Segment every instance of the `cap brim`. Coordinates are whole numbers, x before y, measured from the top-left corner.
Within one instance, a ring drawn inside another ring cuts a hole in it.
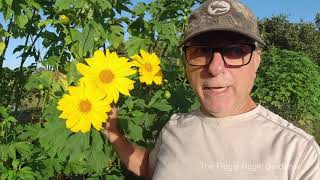
[[[214,26],[216,27],[207,27],[203,28],[200,30],[196,32],[191,34],[183,39],[183,40],[179,45],[179,47],[183,46],[186,42],[195,37],[202,34],[209,32],[220,31],[224,31],[238,33],[242,35],[246,36],[256,41],[262,45],[266,45],[264,41],[259,37],[256,35],[252,33],[248,33],[247,31],[239,29],[240,28],[233,28],[227,27],[229,28],[224,27],[220,27]]]

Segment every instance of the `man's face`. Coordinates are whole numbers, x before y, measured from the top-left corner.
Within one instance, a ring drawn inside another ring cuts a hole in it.
[[[252,109],[256,106],[250,95],[254,82],[256,76],[256,72],[260,63],[260,51],[255,50],[252,54],[251,60],[249,64],[239,67],[230,67],[225,64],[221,52],[214,52],[210,64],[203,66],[191,66],[186,61],[186,71],[187,77],[198,97],[200,101],[202,111],[207,114],[216,117],[225,117],[240,114],[248,111]],[[227,44],[250,43],[244,37],[234,33],[222,32],[211,33],[199,36],[186,43],[187,46],[192,45],[201,45],[219,48],[224,46]],[[254,44],[251,41],[250,44]]]

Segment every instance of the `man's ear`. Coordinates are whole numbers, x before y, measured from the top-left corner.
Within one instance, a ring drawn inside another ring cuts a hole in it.
[[[256,73],[258,69],[261,61],[261,50],[258,50],[254,52],[254,57],[253,61],[254,59],[254,65],[255,71]]]

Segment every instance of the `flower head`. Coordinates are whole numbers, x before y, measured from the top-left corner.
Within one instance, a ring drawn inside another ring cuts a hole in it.
[[[79,80],[90,86],[97,88],[97,90],[101,91],[107,94],[107,99],[112,99],[116,103],[119,98],[119,93],[130,96],[129,90],[132,90],[134,87],[134,81],[133,81],[126,77],[134,74],[137,72],[132,68],[132,63],[128,62],[128,58],[120,57],[114,52],[110,53],[108,49],[105,55],[101,50],[96,50],[92,58],[87,58],[86,61],[88,65],[81,64],[81,63],[77,64],[77,70],[84,76]]]
[[[151,85],[153,81],[155,84],[159,85],[162,83],[163,75],[161,71],[160,64],[160,60],[158,56],[154,53],[150,54],[147,52],[143,50],[140,50],[140,52],[141,56],[137,55],[135,55],[131,57],[134,61],[133,64],[139,68],[140,80],[142,82],[146,83],[147,85]]]
[[[76,87],[72,86],[68,88],[69,94],[66,94],[59,100],[57,108],[62,111],[59,117],[66,120],[66,124],[67,128],[71,129],[71,131],[76,132],[80,131],[84,133],[90,131],[91,125],[98,130],[100,130],[102,126],[102,122],[106,122],[107,117],[106,113],[110,111],[111,107],[110,105],[111,101],[105,98],[105,94],[100,92],[96,92],[92,87],[88,86],[81,82],[80,86]]]

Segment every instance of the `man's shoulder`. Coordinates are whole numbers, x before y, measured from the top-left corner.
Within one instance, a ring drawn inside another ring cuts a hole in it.
[[[314,139],[313,136],[308,133],[304,130],[298,127],[291,122],[290,122],[277,114],[271,111],[264,107],[261,107],[261,111],[259,111],[259,118],[260,118],[266,122],[272,124],[277,127],[281,129],[287,133],[295,136],[299,138],[303,139],[307,141]]]

